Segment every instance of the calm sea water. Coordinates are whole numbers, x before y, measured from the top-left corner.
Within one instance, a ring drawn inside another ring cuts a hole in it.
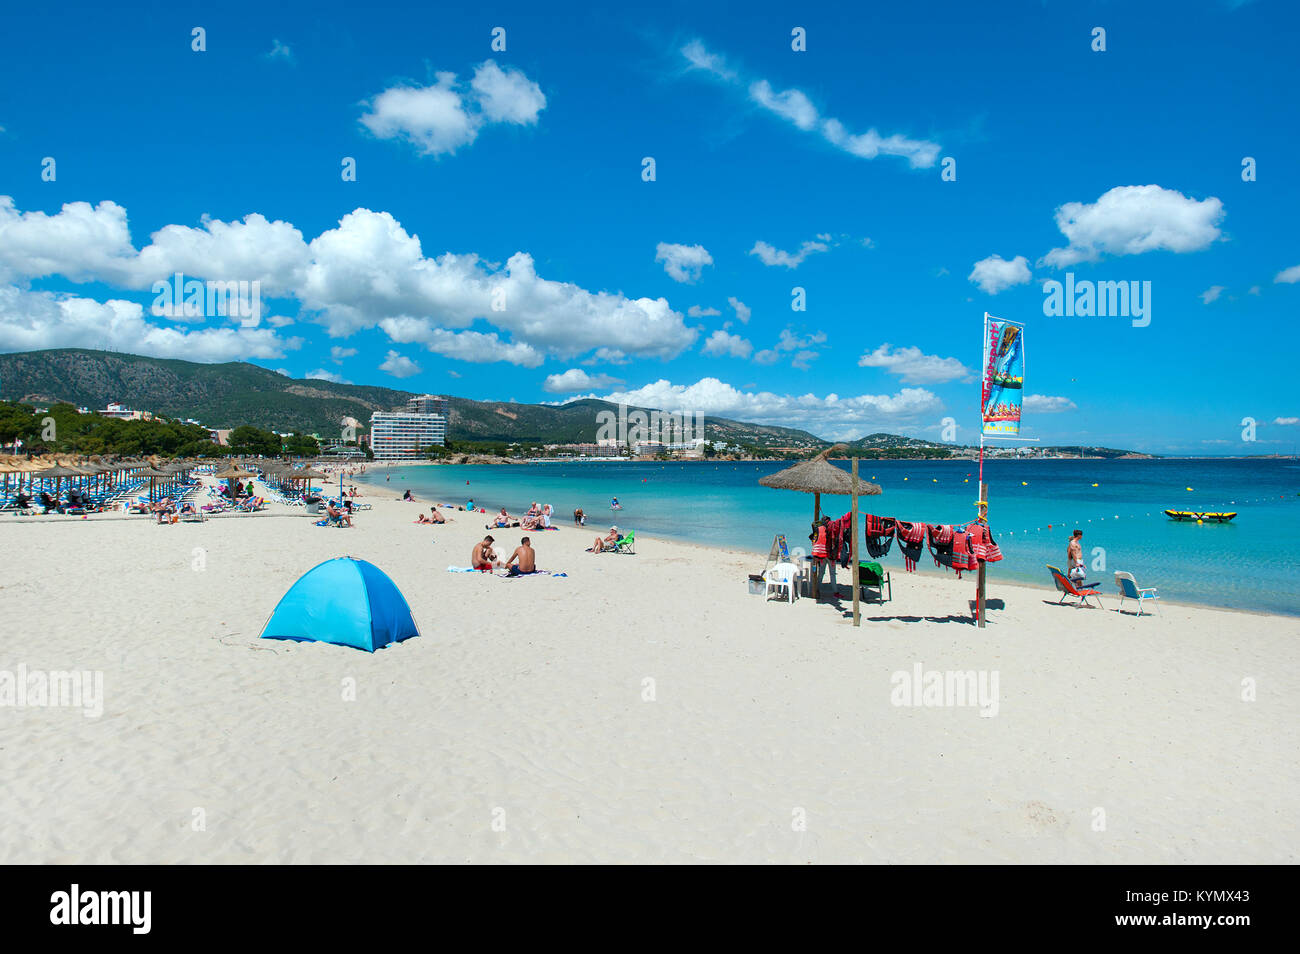
[[[1104,593],[1114,593],[1113,572],[1124,569],[1168,600],[1300,615],[1295,544],[1300,537],[1300,461],[1269,460],[989,460],[984,474],[990,486],[990,526],[1007,559],[991,568],[992,577],[1050,585],[1046,562],[1063,568],[1069,533],[1082,528],[1086,561],[1099,567],[1088,578],[1104,582]],[[553,504],[560,526],[570,524],[573,509],[583,507],[592,531],[614,524],[643,533],[768,553],[774,534],[784,532],[791,546],[806,546],[813,506],[812,495],[759,487],[757,479],[786,465],[775,463],[554,463],[540,464],[374,468],[363,482],[390,487],[396,495],[409,487],[419,498],[463,505],[468,496],[493,513],[503,505],[516,515],[534,501]],[[860,477],[881,485],[884,495],[860,499],[861,510],[926,523],[963,523],[972,519],[978,486],[975,464],[963,461],[861,462]],[[1164,509],[1239,511],[1236,520],[1225,525],[1176,523],[1162,514]],[[834,517],[849,510],[848,497],[822,497],[823,511]],[[897,543],[883,562],[897,574],[903,571]],[[926,554],[920,564],[920,572],[941,572]],[[625,509],[611,513],[610,498],[617,497]]]

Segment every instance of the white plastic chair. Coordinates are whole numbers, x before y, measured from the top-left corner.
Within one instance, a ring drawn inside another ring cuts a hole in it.
[[[764,573],[765,584],[765,600],[775,590],[780,591],[784,586],[788,595],[788,602],[792,604],[797,596],[796,589],[797,569],[793,563],[778,563]]]

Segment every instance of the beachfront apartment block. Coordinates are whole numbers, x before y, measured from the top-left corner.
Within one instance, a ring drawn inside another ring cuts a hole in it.
[[[613,457],[620,456],[625,446],[615,441],[603,441],[599,443],[586,442],[560,445],[556,445],[558,449],[565,450],[584,457]]]
[[[426,415],[439,415],[446,418],[447,414],[447,397],[439,395],[425,394],[409,398],[406,409],[408,413]]]
[[[372,412],[370,420],[370,446],[375,459],[412,459],[422,457],[422,451],[431,446],[445,444],[447,418],[445,414],[425,413],[415,413],[408,411]]]

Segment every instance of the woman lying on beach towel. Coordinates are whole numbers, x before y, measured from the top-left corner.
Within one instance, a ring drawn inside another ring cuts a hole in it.
[[[419,524],[443,524],[448,521],[441,515],[435,506],[430,506],[430,515],[426,517],[423,513],[419,514],[415,522]]]

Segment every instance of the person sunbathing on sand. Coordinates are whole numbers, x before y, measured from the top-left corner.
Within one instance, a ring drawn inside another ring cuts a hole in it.
[[[335,506],[332,500],[327,503],[327,514],[330,521],[339,523],[341,526],[352,527],[352,521],[350,514],[346,513]]]
[[[515,550],[505,563],[508,569],[507,576],[513,576],[531,574],[536,572],[536,554],[530,543],[530,538],[526,536],[521,539],[521,544]]]
[[[598,537],[596,538],[590,552],[599,553],[606,549],[612,549],[613,547],[621,537],[617,527],[612,525],[609,532],[604,538]]]
[[[471,559],[471,567],[476,570],[489,571],[493,569],[496,557],[492,547],[494,540],[489,534],[473,548]]]

